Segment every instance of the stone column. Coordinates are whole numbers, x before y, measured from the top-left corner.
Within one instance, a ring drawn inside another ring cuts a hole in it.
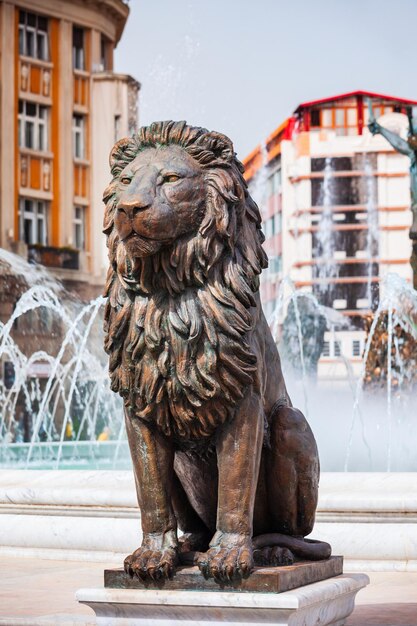
[[[98,30],[92,29],[91,32],[91,69],[92,73],[99,71],[101,71],[100,63],[101,57],[101,34]]]

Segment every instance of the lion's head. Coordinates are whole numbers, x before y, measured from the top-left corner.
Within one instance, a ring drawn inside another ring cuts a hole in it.
[[[106,293],[109,297],[105,311],[106,349],[110,356],[110,373],[113,389],[121,394],[131,415],[152,421],[165,434],[187,439],[211,436],[217,425],[232,415],[238,403],[256,378],[257,358],[252,349],[249,334],[259,313],[256,294],[259,286],[259,274],[268,262],[261,245],[263,241],[259,209],[248,194],[241,163],[236,158],[231,141],[223,135],[169,120],[141,128],[136,136],[119,141],[111,151],[110,162],[113,179],[103,196],[106,204],[104,231],[107,235],[110,264]]]
[[[243,175],[243,167],[235,155],[232,142],[224,135],[188,125],[184,122],[158,122],[141,129],[132,139],[123,139],[116,144],[110,154],[110,163],[113,180],[104,193],[106,208],[104,231],[108,237],[110,261],[125,287],[147,295],[162,287],[173,293],[178,293],[191,283],[201,285],[224,252],[242,264],[249,266],[254,279],[266,265],[266,257],[261,247],[263,240],[259,210],[249,195]]]

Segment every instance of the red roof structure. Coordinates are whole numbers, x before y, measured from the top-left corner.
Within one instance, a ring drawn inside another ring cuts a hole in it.
[[[267,155],[267,161],[270,162],[280,154],[282,141],[291,138],[295,129],[299,131],[309,131],[313,127],[318,127],[313,122],[312,113],[318,115],[317,110],[321,108],[332,108],[325,105],[351,99],[356,101],[353,105],[357,110],[357,120],[355,126],[357,134],[362,135],[365,123],[365,114],[366,98],[372,99],[374,104],[381,108],[391,107],[405,113],[407,108],[411,106],[417,106],[417,100],[406,99],[379,93],[361,90],[356,90],[311,101],[303,102],[294,109],[293,114],[277,127],[266,139],[264,143]],[[243,161],[245,168],[245,176],[248,181],[262,165],[263,159],[259,144]]]
[[[294,114],[302,108],[310,107],[330,102],[348,98],[360,96],[384,100],[388,100],[398,102],[399,104],[410,105],[417,105],[417,101],[397,97],[373,92],[357,90],[357,91],[348,92],[320,99],[302,103],[294,110]]]

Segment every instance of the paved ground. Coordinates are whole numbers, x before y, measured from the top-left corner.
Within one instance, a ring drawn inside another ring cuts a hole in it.
[[[78,604],[74,598],[74,594],[77,588],[103,586],[103,570],[107,564],[64,561],[40,560],[25,558],[13,559],[9,557],[0,557],[0,624],[33,626],[37,622],[36,618],[47,615],[62,615],[59,624],[71,625],[84,624],[94,624],[92,609]],[[371,584],[358,594],[355,610],[345,626],[417,626],[417,573],[392,572],[394,573],[370,573]]]
[[[370,580],[370,585],[358,593],[354,612],[346,622],[346,626],[417,626],[417,572],[394,572],[386,573],[368,573]]]

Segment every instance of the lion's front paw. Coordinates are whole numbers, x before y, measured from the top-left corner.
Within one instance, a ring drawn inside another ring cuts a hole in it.
[[[143,545],[124,560],[124,566],[125,572],[131,576],[136,576],[143,581],[152,580],[156,580],[172,578],[178,563],[178,553],[177,549],[172,547],[160,550],[153,550]]]
[[[252,538],[229,534],[222,534],[218,541],[212,540],[210,549],[199,557],[197,563],[198,567],[206,578],[212,577],[221,582],[226,582],[248,576],[252,570],[254,565],[253,558]]]

